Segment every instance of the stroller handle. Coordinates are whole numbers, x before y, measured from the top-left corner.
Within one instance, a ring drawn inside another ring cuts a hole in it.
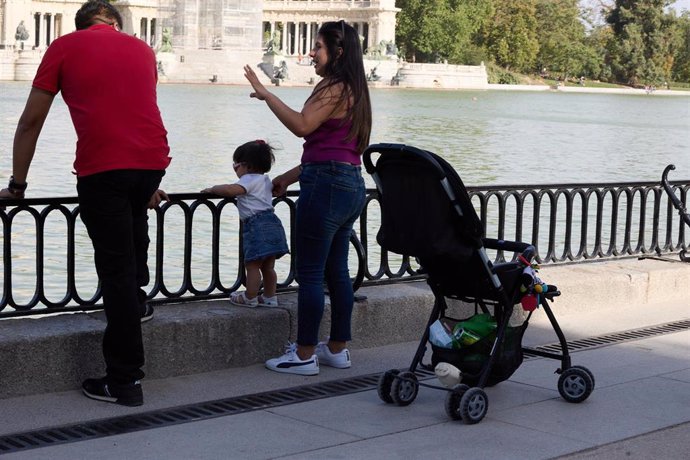
[[[536,249],[531,245],[527,243],[502,240],[487,238],[482,239],[485,248],[492,249],[514,252],[512,253],[521,253],[522,256],[529,261],[531,261],[536,253]]]
[[[368,173],[373,175],[376,171],[376,167],[372,160],[371,155],[376,152],[382,154],[399,153],[403,152],[423,158],[432,164],[439,180],[443,180],[446,176],[445,171],[432,155],[428,152],[424,150],[404,144],[388,143],[378,143],[369,145],[362,154],[362,160],[366,170]]]
[[[669,164],[664,170],[662,174],[662,185],[674,206],[678,211],[681,218],[686,224],[690,226],[690,214],[688,214],[686,208],[680,200],[675,194],[668,180],[668,174],[670,170],[675,170],[675,165]]]

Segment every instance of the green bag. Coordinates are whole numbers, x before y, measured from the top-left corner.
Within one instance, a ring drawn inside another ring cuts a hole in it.
[[[460,321],[454,326],[452,336],[457,343],[457,347],[465,347],[471,345],[488,336],[496,330],[497,324],[490,314],[477,314],[463,321]]]

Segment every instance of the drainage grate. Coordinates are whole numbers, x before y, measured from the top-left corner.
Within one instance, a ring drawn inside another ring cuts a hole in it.
[[[13,434],[0,437],[0,455],[14,452],[93,439],[220,417],[297,403],[376,389],[380,373],[314,384],[188,405],[131,415]],[[568,342],[569,350],[574,351],[597,348],[628,341],[677,332],[690,329],[690,319],[676,322]],[[561,350],[560,345],[556,343],[532,348],[558,354]],[[420,367],[416,372],[421,379],[429,379],[434,376],[433,372]],[[526,359],[537,357],[526,352]]]
[[[590,338],[568,341],[568,350],[572,352],[587,349],[592,349],[607,346],[617,343],[638,340],[654,336],[678,332],[685,330],[690,329],[690,320],[683,320],[674,322],[637,329],[622,332],[618,332]],[[561,347],[559,343],[555,343],[531,348],[538,350],[555,353],[561,352]],[[526,356],[535,356],[526,352]]]

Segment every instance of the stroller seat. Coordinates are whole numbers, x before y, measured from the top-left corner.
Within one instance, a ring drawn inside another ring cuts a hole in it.
[[[447,390],[446,411],[452,419],[461,419],[467,423],[477,423],[485,416],[489,401],[482,387],[508,379],[523,361],[521,341],[531,313],[520,328],[507,326],[515,305],[520,302],[535,278],[529,275],[535,250],[531,244],[485,238],[483,225],[457,172],[442,158],[431,152],[402,144],[373,144],[363,153],[363,164],[376,183],[381,211],[381,226],[377,236],[378,243],[385,250],[416,258],[434,295],[434,307],[409,370],[404,372],[394,369],[383,374],[379,382],[379,396],[384,402],[406,405],[413,401],[420,385]],[[440,349],[432,344],[432,365],[442,362],[457,365],[463,375],[462,382],[451,389],[420,383],[415,373],[418,366],[431,367],[422,364],[433,323],[446,318],[447,297],[475,304],[475,315],[479,308],[495,320],[496,332],[467,349]],[[590,371],[581,366],[571,366],[567,343],[547,303],[561,293],[554,287],[539,298],[560,341],[562,354],[530,350],[533,354],[561,360],[559,391],[568,402],[583,402],[593,390],[594,378]],[[515,253],[511,261],[493,264],[488,258],[486,249]],[[468,352],[472,359],[470,364],[467,358]]]

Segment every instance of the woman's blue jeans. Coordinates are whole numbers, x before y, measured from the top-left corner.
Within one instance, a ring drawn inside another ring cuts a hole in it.
[[[351,320],[354,298],[348,265],[349,239],[354,223],[361,213],[366,199],[366,191],[360,167],[338,162],[304,164],[299,178],[300,190],[296,213],[295,236],[296,275],[298,283],[298,324],[297,343],[306,347],[318,344],[319,327],[324,313],[324,279],[328,288],[331,304],[331,324],[330,339],[337,341],[349,341],[351,337]]]

